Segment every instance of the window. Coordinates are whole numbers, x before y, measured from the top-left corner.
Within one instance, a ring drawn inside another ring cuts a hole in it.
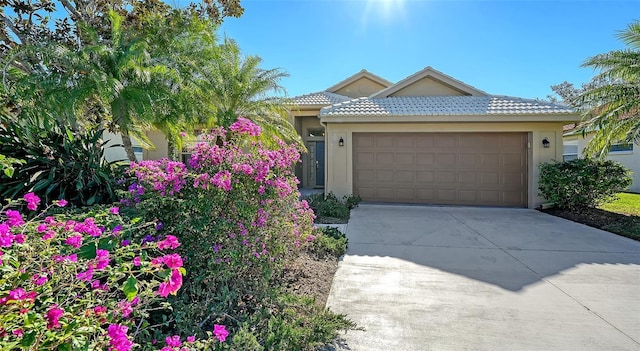
[[[567,161],[577,159],[578,157],[578,143],[577,139],[573,140],[567,140],[563,142],[563,161]]]
[[[309,128],[307,131],[307,136],[310,137],[323,137],[325,136],[325,132],[324,128]]]
[[[617,143],[611,145],[609,152],[614,153],[621,152],[628,153],[632,153],[633,151],[633,144],[631,143]]]

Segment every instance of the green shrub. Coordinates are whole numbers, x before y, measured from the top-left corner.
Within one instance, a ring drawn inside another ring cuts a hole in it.
[[[311,243],[311,245],[308,250],[313,254],[321,258],[328,256],[332,256],[339,257],[345,254],[348,246],[348,240],[345,234],[343,233],[335,227],[323,227],[318,229],[314,232],[315,238]]]
[[[632,181],[628,170],[618,163],[610,160],[600,161],[589,159],[577,159],[564,162],[544,163],[540,165],[540,176],[539,187],[540,195],[547,201],[555,203],[560,208],[595,207],[602,203],[613,200],[616,193],[628,187]]]
[[[77,206],[111,203],[117,200],[118,178],[122,173],[120,167],[106,162],[103,156],[102,130],[87,132],[76,131],[58,122],[42,122],[5,120],[0,125],[0,154],[10,159],[24,160],[21,165],[14,162],[12,171],[0,173],[0,198],[18,199],[27,193],[33,192],[47,202],[59,199],[64,199]]]
[[[315,214],[320,220],[319,222],[323,222],[323,219],[332,218],[336,218],[345,221],[349,219],[350,215],[350,210],[356,207],[361,200],[358,196],[349,195],[343,196],[343,199],[338,199],[336,195],[330,192],[326,196],[323,194],[312,194],[303,198],[309,203],[309,205],[313,210]]]

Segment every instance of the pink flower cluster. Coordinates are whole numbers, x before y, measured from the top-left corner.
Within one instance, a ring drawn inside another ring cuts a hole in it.
[[[128,333],[128,327],[124,325],[116,324],[110,324],[107,330],[107,334],[111,347],[108,351],[129,351],[133,346],[133,342],[128,339],[127,331]]]
[[[180,192],[185,183],[186,168],[183,163],[167,159],[163,159],[158,161],[142,161],[138,163],[131,163],[129,172],[133,174],[140,180],[151,184],[154,190],[159,192],[162,195],[172,195]],[[139,191],[136,187],[135,192]]]
[[[35,211],[40,203],[41,199],[32,192],[31,192],[29,193],[28,193],[23,197],[26,202],[27,200],[27,208],[30,210]]]
[[[234,123],[229,126],[229,130],[233,131],[240,134],[247,134],[250,136],[259,136],[261,132],[261,128],[249,120],[245,118],[239,117]]]

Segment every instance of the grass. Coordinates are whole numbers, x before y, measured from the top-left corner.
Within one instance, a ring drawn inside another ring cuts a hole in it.
[[[624,193],[617,193],[618,199],[613,202],[606,204],[601,205],[599,208],[606,211],[635,216],[640,216],[640,194]]]
[[[627,215],[625,219],[603,226],[602,229],[640,241],[640,194],[624,193],[617,194],[618,199],[610,203],[601,205],[599,208],[606,211]]]

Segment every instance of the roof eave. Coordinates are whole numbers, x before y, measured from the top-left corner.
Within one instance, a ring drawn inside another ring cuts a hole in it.
[[[562,123],[579,121],[581,116],[572,114],[508,114],[503,115],[497,114],[485,115],[393,115],[389,114],[381,115],[326,115],[320,114],[321,122],[336,123],[413,123],[417,122],[424,123],[439,123],[446,122],[473,123],[484,122],[497,123],[514,122],[518,123],[533,122],[555,122]]]

